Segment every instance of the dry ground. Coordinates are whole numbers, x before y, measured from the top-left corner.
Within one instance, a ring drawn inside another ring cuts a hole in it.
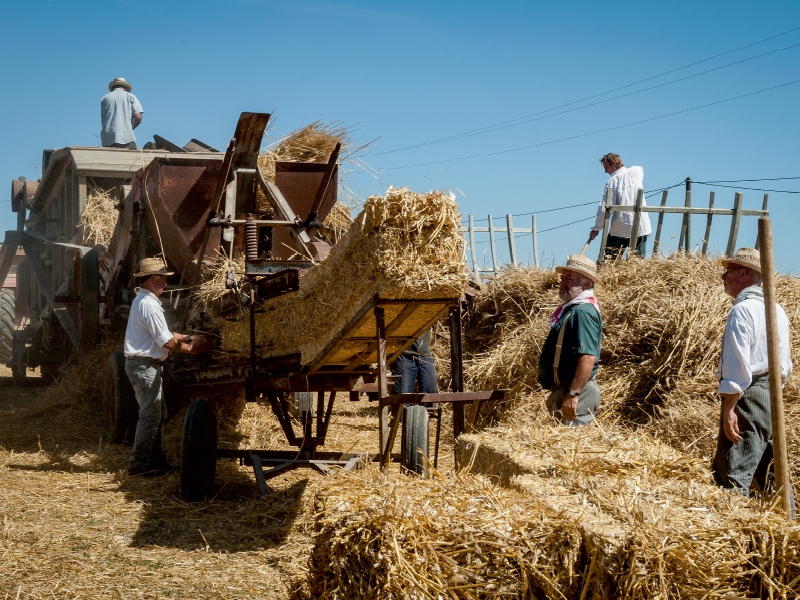
[[[0,598],[26,599],[31,598],[290,598],[304,583],[312,540],[313,497],[326,478],[305,469],[272,480],[272,496],[260,498],[251,469],[229,461],[218,463],[216,496],[200,504],[185,503],[178,493],[179,477],[175,474],[153,479],[129,477],[125,470],[130,447],[105,442],[96,400],[77,400],[63,384],[44,388],[34,376],[26,388],[13,388],[8,370],[0,370]],[[351,403],[345,399],[338,404],[329,436],[329,449],[372,451],[377,447],[376,407],[365,402]],[[267,407],[247,404],[233,430],[225,433],[221,440],[247,447],[280,448],[282,435]],[[171,462],[179,462],[182,412],[176,412],[167,425],[166,445]],[[452,435],[443,439],[443,469],[452,464]]]

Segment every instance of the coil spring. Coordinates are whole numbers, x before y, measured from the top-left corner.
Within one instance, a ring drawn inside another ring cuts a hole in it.
[[[246,221],[244,225],[244,232],[245,252],[246,260],[258,260],[258,229],[252,214],[251,212],[246,215]]]

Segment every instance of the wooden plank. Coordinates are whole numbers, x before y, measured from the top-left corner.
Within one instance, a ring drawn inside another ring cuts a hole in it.
[[[322,351],[315,360],[310,363],[310,371],[313,372],[317,370],[322,366],[326,364],[326,361],[335,350],[338,344],[346,334],[364,319],[368,319],[372,311],[374,305],[374,301],[370,301],[353,317],[342,333],[331,341]]]
[[[726,255],[731,256],[734,254],[737,239],[741,213],[741,209],[743,202],[743,194],[740,192],[736,192],[735,196],[734,205],[732,212],[731,226],[726,251]]]
[[[644,189],[639,189],[637,193],[634,210],[634,215],[629,240],[628,255],[627,259],[631,259],[636,254],[636,250],[638,246],[639,228],[641,217],[641,212],[644,195]]]
[[[664,212],[662,211],[659,215],[656,233],[652,255],[650,256],[654,257],[659,250],[661,232],[663,223]],[[662,208],[665,207],[668,194],[668,190],[664,190],[662,194],[661,205]]]
[[[476,280],[476,281],[480,282],[480,277],[479,268],[477,262],[475,245],[474,232],[473,215],[474,214],[470,213],[468,219],[468,236],[470,248],[472,263],[473,270]]]
[[[706,227],[704,239],[703,238],[702,254],[706,256],[710,236],[713,214],[708,214]],[[710,194],[709,205],[709,209],[713,209],[715,198],[715,192],[711,190]]]
[[[783,509],[789,517],[793,511],[793,501],[789,475],[786,439],[779,344],[776,302],[773,245],[771,221],[768,217],[759,218],[758,229],[763,248],[760,253],[767,331],[768,368],[771,406],[771,417],[775,476],[777,489],[781,496]]]
[[[383,405],[383,399],[388,396],[387,369],[384,312],[384,308],[376,305],[374,309],[376,325],[377,359],[377,375],[379,406],[379,451],[382,455],[387,444],[389,431],[388,417],[389,415],[389,407]]]
[[[733,214],[733,209],[718,209],[720,208],[709,209],[705,207],[671,207],[649,206],[642,206],[642,212],[657,213],[670,213],[698,215],[706,215],[711,214],[725,216],[729,216]],[[743,209],[739,211],[739,216],[767,216],[768,211],[747,209]],[[611,212],[631,211],[629,206],[611,206]]]
[[[491,213],[488,217],[489,230],[490,242],[490,248],[492,259],[492,272],[496,275],[498,268],[495,248],[494,231],[492,217]]]
[[[538,246],[537,241],[537,231],[536,216],[535,213],[532,217],[532,239],[534,258],[534,264],[536,268],[539,268]]]
[[[605,258],[605,252],[610,228],[611,210],[611,206],[613,191],[607,187],[605,195],[605,207],[604,222],[599,254],[597,262],[600,263],[604,262]]]
[[[763,216],[768,216],[768,211],[767,210],[768,204],[769,194],[764,194],[762,205],[762,209],[766,214]],[[754,245],[754,249],[759,250],[760,244],[760,236],[758,232],[757,233],[756,240]]]
[[[510,257],[511,262],[512,266],[517,266],[516,253],[513,223],[511,214],[507,214],[506,217],[508,237]]]

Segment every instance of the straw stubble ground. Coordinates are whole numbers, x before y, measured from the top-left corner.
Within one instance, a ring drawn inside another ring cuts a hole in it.
[[[0,598],[289,598],[305,585],[308,559],[313,542],[313,499],[327,479],[309,471],[296,471],[271,481],[272,495],[264,499],[258,495],[251,469],[227,461],[218,463],[216,496],[205,502],[193,504],[181,500],[177,474],[151,479],[127,476],[125,469],[131,447],[109,444],[103,438],[97,394],[97,365],[103,357],[93,358],[80,375],[67,373],[61,383],[46,389],[35,376],[24,390],[11,387],[10,370],[0,371]],[[377,445],[376,408],[366,402],[352,403],[344,399],[333,417],[327,449],[373,451]],[[265,405],[243,405],[235,423],[231,414],[223,415],[221,442],[245,447],[286,448],[281,430]],[[168,423],[165,436],[169,460],[178,463],[182,413],[180,409]]]

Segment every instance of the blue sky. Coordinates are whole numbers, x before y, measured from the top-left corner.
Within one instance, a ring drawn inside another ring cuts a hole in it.
[[[361,157],[380,174],[352,173],[346,184],[364,197],[384,191],[387,185],[455,189],[463,212],[479,219],[524,213],[599,201],[606,177],[597,160],[608,151],[620,154],[628,165],[643,165],[647,191],[673,185],[689,176],[698,181],[800,177],[799,83],[628,127],[614,128],[800,80],[800,42],[800,25],[798,2],[569,2],[377,2],[163,1],[9,2],[2,2],[5,28],[0,40],[0,135],[0,179],[38,178],[42,148],[99,144],[99,101],[112,77],[127,77],[144,107],[144,122],[136,131],[140,144],[158,134],[181,144],[194,137],[224,147],[242,111],[274,111],[273,138],[314,120],[340,121],[353,127],[355,143],[373,142]],[[800,272],[800,236],[796,234],[799,194],[770,192],[777,265],[781,272]],[[587,221],[541,233],[538,246],[546,264],[563,262],[568,253],[581,251],[591,223]],[[693,204],[707,204],[709,191],[715,190],[717,207],[731,207],[736,189],[743,191],[745,208],[760,208],[764,191],[694,185]],[[391,151],[536,114],[543,119],[478,135],[397,152]],[[538,214],[540,230],[592,217],[594,205]],[[580,109],[556,115],[550,109],[644,80],[698,61],[702,63],[567,107]],[[800,179],[726,184],[800,192]],[[723,251],[730,219],[716,216],[710,246]],[[747,59],[742,63],[585,108],[580,107]],[[0,227],[15,227],[7,196],[0,198]],[[756,220],[743,220],[739,245],[753,244]],[[675,246],[680,221],[666,218],[664,239]],[[530,238],[517,238],[521,259],[531,254]],[[694,218],[693,243],[704,231],[705,217]],[[681,187],[670,190],[669,205],[683,205]],[[530,216],[518,216],[517,226],[530,226]]]

